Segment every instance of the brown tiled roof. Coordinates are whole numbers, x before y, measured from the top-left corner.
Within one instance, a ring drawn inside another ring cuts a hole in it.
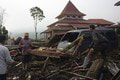
[[[71,30],[78,29],[82,28],[80,29],[84,28],[88,28],[89,26],[89,24],[71,24],[67,25],[68,26],[64,25],[52,26],[48,29],[45,31],[43,32],[47,32],[55,30],[59,30],[66,31]]]
[[[58,26],[53,26],[50,28],[42,32],[42,33],[46,33],[54,30],[61,30],[63,31],[66,30],[64,31],[69,30],[73,30],[74,28],[72,26],[68,25],[69,26],[60,25]]]
[[[73,27],[69,25],[70,26],[59,26],[60,28],[60,30],[72,30],[73,28]]]
[[[74,24],[78,23],[76,24],[83,23],[88,23],[84,20],[76,19],[75,19],[66,18],[62,19],[53,23],[54,24],[50,24],[48,27],[54,26],[55,24],[59,23],[63,23],[72,24],[70,23]]]
[[[70,30],[75,29],[73,27],[69,25],[69,26],[60,25],[58,26],[53,26],[55,27],[50,29],[54,30]]]
[[[89,25],[87,24],[71,24],[72,26],[78,29],[79,27],[79,29],[82,28],[89,28]]]
[[[47,33],[51,31],[52,30],[48,29],[42,32],[40,33]]]
[[[59,30],[62,29],[58,26],[53,26],[49,29],[54,30]]]
[[[109,28],[118,28],[119,27],[120,29],[120,25],[118,23],[118,25],[106,26],[104,27]]]
[[[49,26],[50,28],[43,32],[49,32],[55,30],[63,30],[61,31],[67,30],[71,30],[83,28],[87,28],[90,26],[88,25],[93,23],[96,24],[94,23],[99,24],[108,24],[112,25],[113,23],[109,21],[102,19],[96,19],[82,20],[76,19],[64,18],[66,19],[62,19],[56,22],[52,25]],[[58,25],[56,26],[54,25],[58,23],[66,23],[69,25]]]
[[[56,22],[58,23],[85,23],[85,20],[76,19],[65,18],[63,19]]]
[[[116,6],[120,6],[120,1],[119,1],[114,5]]]
[[[85,16],[85,14],[81,13],[73,4],[70,0],[64,9],[59,16],[55,17],[57,18],[60,18],[66,15],[70,15],[79,16]]]
[[[113,22],[102,19],[89,19],[85,22],[91,23],[102,24],[112,24],[110,25],[115,24]]]
[[[58,35],[62,35],[66,33],[67,32],[58,32],[54,34]]]

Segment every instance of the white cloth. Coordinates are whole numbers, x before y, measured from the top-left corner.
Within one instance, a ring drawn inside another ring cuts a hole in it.
[[[84,60],[83,65],[82,63],[81,67],[86,68],[87,68],[87,67],[91,60],[90,57],[90,55],[87,55]]]
[[[11,58],[10,53],[7,47],[6,47],[1,44],[0,45],[0,74],[5,74],[7,69],[7,65],[13,63],[15,61]]]

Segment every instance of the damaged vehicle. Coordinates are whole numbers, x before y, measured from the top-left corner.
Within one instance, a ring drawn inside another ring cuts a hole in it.
[[[91,42],[92,40],[92,36],[90,32],[90,30],[86,29],[83,29],[79,30],[72,30],[67,32],[61,39],[58,45],[57,49],[58,51],[62,51],[65,47],[72,43],[72,42],[78,38],[82,35],[84,36],[84,41],[82,43],[81,50],[80,48],[80,53],[86,50]],[[113,50],[118,48],[118,40],[117,35],[114,30],[110,29],[96,29],[97,32],[105,36],[109,41],[109,51],[113,51]],[[71,48],[70,51],[73,51],[75,48],[75,46]]]

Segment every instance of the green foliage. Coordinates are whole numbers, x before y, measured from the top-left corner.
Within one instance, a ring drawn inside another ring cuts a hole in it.
[[[40,21],[45,17],[42,10],[38,7],[32,7],[30,10],[31,15],[34,19],[35,20],[39,20]]]
[[[0,34],[2,34],[6,36],[8,39],[8,29],[7,31],[4,25],[3,27],[4,21],[5,9],[4,9],[0,7]]]
[[[2,30],[3,34],[3,35],[7,35],[8,34],[8,30],[5,30],[7,29],[3,26]]]
[[[0,34],[2,34],[6,36],[8,39],[8,30],[6,30],[5,26],[0,26]]]

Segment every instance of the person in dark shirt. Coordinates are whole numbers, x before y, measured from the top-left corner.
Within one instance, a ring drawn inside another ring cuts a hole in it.
[[[95,26],[94,25],[90,25],[89,30],[91,31],[92,37],[92,41],[90,45],[89,46],[88,52],[89,51],[87,55],[84,60],[83,65],[82,63],[81,67],[86,68],[89,63],[93,57],[93,55],[98,55],[99,52],[100,54],[104,60],[105,58],[105,54],[107,50],[109,40],[104,36],[99,33],[95,30]]]
[[[27,69],[28,65],[28,63],[29,63],[31,59],[30,52],[29,51],[31,50],[32,46],[32,42],[30,38],[29,37],[29,33],[25,33],[24,36],[23,40],[22,38],[19,44],[21,48],[22,46],[22,50],[23,62],[23,68],[26,69]]]

